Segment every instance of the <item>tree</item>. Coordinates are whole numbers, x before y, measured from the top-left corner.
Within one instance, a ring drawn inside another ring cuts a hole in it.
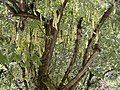
[[[1,67],[3,67],[0,72],[1,76],[6,81],[2,81],[9,84],[7,88],[17,88],[20,90],[26,89],[24,90],[75,90],[80,81],[85,87],[84,89],[88,90],[91,85],[91,80],[94,75],[93,72],[96,71],[89,68],[95,62],[99,63],[98,61],[94,61],[96,58],[97,54],[101,52],[100,43],[105,39],[100,39],[101,35],[101,29],[107,29],[107,25],[111,24],[113,19],[108,17],[113,16],[112,11],[115,10],[113,3],[119,3],[119,1],[113,2],[101,2],[108,6],[105,9],[105,6],[100,4],[99,0],[86,1],[82,0],[81,1],[77,0],[78,1],[70,0],[72,1],[67,0],[59,1],[60,0],[52,1],[48,0],[44,1],[33,0],[31,1],[19,0],[21,1],[16,0],[0,1],[4,4],[1,6],[1,22],[0,41],[1,45],[0,54]],[[9,73],[9,76],[4,74]],[[2,88],[5,85],[2,83]]]

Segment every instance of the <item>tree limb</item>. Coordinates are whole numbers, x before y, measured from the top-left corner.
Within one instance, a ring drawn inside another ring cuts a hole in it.
[[[71,90],[71,88],[73,85],[78,83],[82,76],[90,66],[96,56],[98,52],[95,50],[94,52],[89,58],[87,62],[84,66],[84,67],[81,68],[75,78],[74,78],[66,85],[65,86],[63,90]]]
[[[17,4],[13,4],[15,3],[13,1],[9,0],[9,1],[12,5],[11,5],[6,2],[5,3],[5,4],[9,10],[10,10],[13,15],[13,16],[17,16],[27,18],[35,19],[45,21],[47,19],[43,16],[38,12],[36,12],[40,15],[35,15],[33,12],[32,14],[24,10],[25,5],[23,5],[20,7],[17,6],[17,5],[18,3],[19,4],[19,2],[15,2],[17,3]],[[13,6],[16,5],[16,8]],[[23,8],[22,9],[20,8],[22,7]]]
[[[78,22],[77,28],[77,32],[76,37],[74,50],[73,55],[70,61],[70,63],[67,69],[67,70],[64,75],[59,86],[60,87],[62,87],[66,79],[71,71],[76,60],[77,55],[79,48],[80,39],[81,39],[82,28],[81,24],[82,24],[83,17],[81,17]]]
[[[45,34],[45,38],[46,36],[45,41],[45,48],[43,54],[41,58],[42,65],[40,67],[39,65],[38,74],[38,82],[42,79],[42,77],[46,76],[48,74],[50,62],[52,58],[53,53],[56,41],[57,41],[57,38],[59,30],[58,31],[59,27],[59,24],[58,26],[59,22],[55,22],[57,24],[57,28],[53,26],[53,19],[49,19],[51,20],[46,20],[48,21],[44,22]],[[59,18],[59,21],[61,20],[63,11],[65,7],[68,0],[65,0],[61,6],[60,13],[59,14],[61,18]],[[37,84],[41,85],[40,84],[40,83]],[[45,83],[44,80],[43,82]]]
[[[58,10],[56,10],[57,17],[58,19],[57,26],[59,27],[62,16],[63,16],[63,12],[68,1],[69,0],[64,0],[64,3],[63,1],[62,5],[59,6]]]
[[[95,74],[92,74],[91,70],[89,73],[89,77],[88,77],[87,81],[86,85],[87,83],[86,88],[85,90],[89,90],[89,89],[91,85],[91,80],[94,75]]]
[[[104,14],[100,20],[99,23],[95,29],[91,38],[89,39],[87,48],[83,58],[84,59],[84,63],[83,66],[79,71],[75,78],[74,78],[66,85],[65,86],[63,90],[70,90],[73,85],[77,85],[77,84],[80,80],[82,76],[83,74],[84,76],[84,74],[88,68],[89,68],[92,63],[94,59],[92,58],[95,58],[98,51],[99,53],[100,49],[97,47],[94,48],[93,52],[88,59],[88,56],[86,56],[88,53],[88,51],[91,46],[92,45],[97,33],[99,32],[99,30],[105,21],[108,16],[109,18],[109,16],[111,13],[113,9],[113,5],[112,4]]]
[[[87,61],[85,61],[89,58],[88,57],[89,50],[93,44],[95,38],[98,33],[99,33],[100,29],[104,23],[107,18],[108,18],[111,13],[113,9],[113,5],[111,3],[111,5],[103,15],[100,20],[93,33],[91,38],[88,40],[88,44],[84,55],[83,58],[83,62],[82,66],[84,66]]]

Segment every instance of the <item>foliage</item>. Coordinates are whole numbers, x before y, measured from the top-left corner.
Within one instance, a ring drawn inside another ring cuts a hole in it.
[[[120,26],[120,13],[119,9],[120,1],[116,2],[113,0],[108,1],[108,0],[102,1],[104,0],[65,0],[67,4],[64,7],[64,0],[36,0],[36,7],[41,16],[37,18],[36,12],[33,18],[29,18],[25,19],[25,27],[22,31],[19,26],[20,22],[22,16],[16,15],[15,17],[10,10],[6,7],[5,3],[11,0],[4,2],[0,3],[0,83],[0,87],[2,90],[13,89],[19,89],[19,90],[23,89],[28,90],[32,88],[36,88],[36,82],[46,86],[48,90],[53,90],[56,88],[62,90],[74,90],[73,87],[74,85],[67,89],[64,89],[64,85],[68,85],[78,74],[85,65],[83,65],[84,58],[86,50],[89,44],[90,38],[92,38],[92,45],[90,45],[90,49],[87,51],[89,52],[86,58],[89,60],[90,55],[94,54],[96,44],[99,44],[101,51],[97,57],[92,62],[92,66],[88,68],[80,79],[77,83],[77,90],[86,89],[84,90],[93,89],[98,89],[100,85],[99,81],[104,80],[108,82],[109,88],[113,89],[119,89],[120,83],[119,84],[120,66],[119,68],[120,62],[120,34],[119,30]],[[111,5],[110,2],[114,5],[114,9],[111,14],[111,15],[107,17],[106,21],[101,23],[100,20],[105,13]],[[68,69],[70,63],[75,56],[74,65],[70,73],[66,78],[64,82],[61,81],[63,78],[67,69]],[[92,37],[93,34],[96,27],[100,29],[100,31],[96,33],[95,38]],[[84,17],[80,25],[79,18]],[[77,32],[80,28],[81,30],[79,36]],[[45,86],[44,89],[40,85],[41,90],[45,90]],[[75,46],[79,46],[76,51]],[[53,19],[52,26],[50,21]],[[57,9],[59,13],[57,18]],[[42,18],[42,15],[45,19],[45,22]],[[52,27],[46,28],[51,25]],[[79,29],[78,25],[81,26]],[[80,40],[77,42],[76,39]],[[89,78],[91,75],[91,79]],[[27,2],[30,3],[30,1]],[[60,7],[63,6],[63,8]],[[27,12],[30,13],[32,12]],[[45,67],[44,65],[45,62]]]

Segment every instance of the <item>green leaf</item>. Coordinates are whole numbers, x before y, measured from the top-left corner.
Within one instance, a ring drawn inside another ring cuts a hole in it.
[[[34,54],[33,54],[32,58],[38,65],[42,65],[42,64],[38,55]]]
[[[0,52],[0,63],[3,64],[7,63],[7,57]]]

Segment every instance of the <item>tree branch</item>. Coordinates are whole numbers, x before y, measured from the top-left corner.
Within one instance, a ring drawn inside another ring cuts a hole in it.
[[[108,18],[111,13],[113,9],[113,5],[111,5],[108,9],[103,15],[100,20],[93,33],[91,38],[88,40],[88,44],[84,55],[83,58],[83,62],[82,66],[84,66],[87,61],[85,60],[87,60],[89,55],[88,54],[90,49],[93,44],[95,38],[98,33],[99,33],[100,29],[104,23],[107,18]]]
[[[68,66],[67,70],[64,75],[59,86],[60,87],[62,87],[66,79],[71,71],[76,60],[77,55],[79,48],[80,39],[81,39],[82,28],[81,24],[82,24],[83,17],[81,17],[78,22],[77,28],[77,32],[76,37],[74,50],[73,55],[70,61],[69,68]]]
[[[41,59],[42,64],[43,65],[39,66],[38,73],[38,83],[42,78],[42,77],[46,76],[48,74],[50,62],[52,58],[53,53],[56,41],[57,41],[57,38],[59,30],[58,31],[59,27],[58,22],[55,22],[57,25],[56,29],[53,25],[53,19],[49,19],[51,20],[46,20],[48,21],[44,22],[45,32],[45,38],[46,36],[45,41],[45,51],[44,51],[42,56]],[[60,14],[60,18],[61,17],[59,20],[60,22],[60,19],[62,18],[62,14],[67,2],[67,0],[65,0],[62,5],[60,11],[59,16]]]
[[[89,57],[87,62],[84,66],[84,67],[81,68],[75,78],[74,78],[66,85],[65,86],[63,90],[71,90],[71,88],[73,85],[78,83],[82,76],[90,66],[96,56],[98,52],[98,51],[95,50],[93,54]]]
[[[46,33],[46,37],[47,37],[45,41],[45,50],[42,57],[43,65],[44,67],[42,68],[45,68],[41,71],[44,71],[42,72],[44,75],[47,69],[45,71],[44,69],[47,68],[48,68],[50,60],[52,57],[53,52],[55,44],[57,39],[58,31],[54,26],[53,28],[53,19],[49,19],[51,20],[46,20],[48,21],[44,23],[44,25]],[[59,14],[61,18],[62,16],[62,14],[68,0],[65,0],[61,6],[60,13]],[[60,26],[56,27],[59,28],[59,27]]]
[[[63,1],[62,5],[59,6],[58,10],[56,10],[57,18],[58,19],[57,26],[59,27],[61,19],[63,15],[63,12],[65,8],[68,1],[69,0],[64,0],[64,3]]]
[[[91,85],[91,80],[94,75],[95,74],[92,74],[91,70],[89,73],[89,77],[88,77],[87,81],[86,85],[87,83],[86,88],[85,90],[89,90],[89,89]]]
[[[9,10],[10,10],[13,15],[13,16],[17,16],[21,17],[34,19],[39,20],[45,21],[47,19],[43,16],[38,12],[36,13],[40,15],[35,15],[33,12],[32,14],[27,11],[23,10],[22,12],[21,7],[23,8],[23,6],[19,7],[17,5],[18,4],[20,3],[18,2],[16,2],[17,4],[15,4],[17,7],[14,7],[14,6],[14,2],[10,0],[8,1],[13,5],[11,5],[6,2],[5,3],[5,4]],[[25,8],[25,5],[24,6]],[[28,6],[28,8],[29,8],[29,7]],[[18,9],[15,9],[16,8]]]
[[[82,76],[83,74],[84,76],[84,74],[88,68],[89,68],[92,63],[94,59],[92,58],[96,58],[95,57],[98,51],[99,52],[100,51],[99,46],[98,48],[96,44],[94,50],[93,48],[93,52],[88,59],[88,56],[86,59],[85,55],[86,56],[87,53],[88,55],[88,51],[91,46],[92,44],[93,46],[93,42],[96,36],[96,35],[99,31],[99,30],[105,21],[108,16],[109,18],[110,13],[112,12],[113,6],[112,4],[104,14],[100,20],[100,21],[96,28],[95,29],[93,34],[91,38],[89,39],[87,48],[83,58],[85,62],[83,65],[83,66],[79,71],[75,78],[74,78],[66,85],[65,86],[63,90],[70,90],[70,89],[73,85],[77,85],[77,84],[80,80]]]

